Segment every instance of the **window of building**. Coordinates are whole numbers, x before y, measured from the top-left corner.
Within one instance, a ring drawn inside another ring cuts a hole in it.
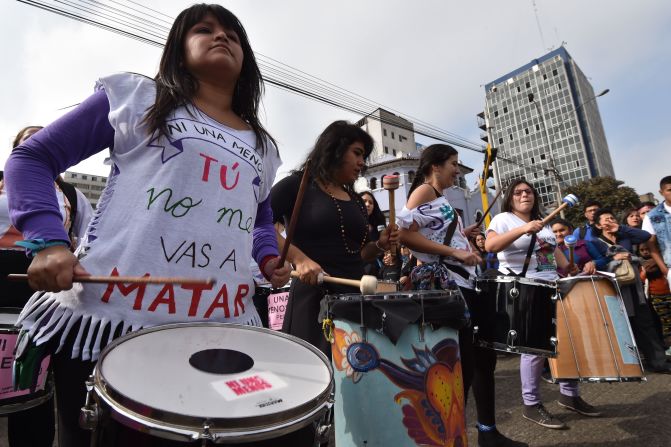
[[[385,146],[384,149],[385,154],[389,154],[389,150],[387,146]]]
[[[387,136],[387,130],[383,128],[383,136]]]
[[[546,80],[547,80],[547,74],[543,74],[543,79]]]
[[[513,134],[511,134],[513,133],[509,134],[509,138],[512,142],[513,138]]]
[[[527,87],[525,88],[530,88],[530,83],[528,80],[525,85]]]
[[[377,179],[374,177],[373,176],[370,180],[370,188],[372,189],[376,189],[377,187]]]
[[[411,171],[413,170],[409,171],[408,172],[408,179],[411,184],[414,180],[415,176],[415,171]]]
[[[393,156],[396,156],[397,155],[397,151],[394,149],[392,150]]]
[[[504,141],[502,137],[500,137],[499,140],[499,144],[503,144],[503,140]]]
[[[534,164],[535,162],[534,157],[531,157],[531,163]]]
[[[541,156],[540,154],[541,160],[545,160],[545,154],[541,154]]]
[[[538,132],[540,129],[540,125],[538,124],[536,124],[535,127]]]
[[[77,178],[77,174],[76,173],[72,173],[71,176],[72,179]]]
[[[520,86],[517,86],[517,92],[521,92],[521,90]]]
[[[508,108],[506,107],[504,107],[503,110],[504,113],[507,113],[508,112]]]
[[[576,166],[576,167],[580,167],[580,162],[578,161],[575,162]]]
[[[498,117],[499,114],[498,111],[494,111],[494,116],[497,117]]]
[[[395,137],[393,130],[391,133],[391,138],[394,139]]]
[[[88,178],[88,176],[84,174],[83,173],[82,178],[83,180],[87,180]]]
[[[97,181],[98,180],[96,176],[92,176],[91,179],[93,181]]]
[[[525,128],[525,134],[528,135],[529,135],[529,129],[527,128]]]
[[[558,73],[556,69],[555,68],[552,72],[553,76],[557,76]]]

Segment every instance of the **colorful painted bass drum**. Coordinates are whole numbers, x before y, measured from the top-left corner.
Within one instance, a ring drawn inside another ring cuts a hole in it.
[[[335,437],[337,447],[368,446],[372,447],[441,445],[459,447],[468,445],[464,415],[464,396],[460,354],[458,340],[458,329],[469,323],[467,308],[462,294],[458,291],[414,291],[367,295],[347,295],[327,296],[326,330],[332,341],[332,359],[336,384],[335,421]]]

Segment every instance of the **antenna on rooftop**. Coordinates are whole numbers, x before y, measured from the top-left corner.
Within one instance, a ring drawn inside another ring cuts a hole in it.
[[[532,3],[534,11],[536,21],[541,41],[543,49],[547,49],[544,39],[544,37],[542,29],[540,22],[537,5],[535,0],[532,0]]]

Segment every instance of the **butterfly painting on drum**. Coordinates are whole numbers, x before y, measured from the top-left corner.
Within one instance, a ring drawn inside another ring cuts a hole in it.
[[[419,446],[433,446],[463,447],[467,446],[467,436],[465,424],[464,391],[459,349],[457,341],[450,338],[442,340],[430,349],[427,345],[422,348],[412,347],[414,358],[401,358],[402,365],[381,357],[373,345],[362,340],[356,331],[349,333],[337,328],[334,332],[333,357],[336,368],[341,371],[347,371],[347,375],[356,383],[367,373],[378,370],[401,389],[394,397],[394,401],[401,406],[403,424],[409,437]]]

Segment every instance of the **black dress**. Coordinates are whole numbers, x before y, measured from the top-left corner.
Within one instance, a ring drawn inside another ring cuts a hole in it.
[[[357,195],[351,194],[351,201],[337,200],[338,207],[332,197],[321,189],[314,181],[310,181],[306,189],[292,243],[323,268],[325,272],[332,276],[359,280],[363,274],[363,262],[361,256],[362,243],[368,240],[368,228],[367,217],[363,203]],[[319,348],[330,358],[330,344],[326,341],[318,320],[321,299],[327,294],[357,293],[357,288],[324,283],[320,286],[311,286],[294,278],[291,285],[289,301],[284,319],[282,331],[297,336]],[[274,220],[282,222],[288,227],[300,182],[300,175],[295,173],[278,182],[272,189],[271,200]],[[344,226],[344,239],[342,232]]]

